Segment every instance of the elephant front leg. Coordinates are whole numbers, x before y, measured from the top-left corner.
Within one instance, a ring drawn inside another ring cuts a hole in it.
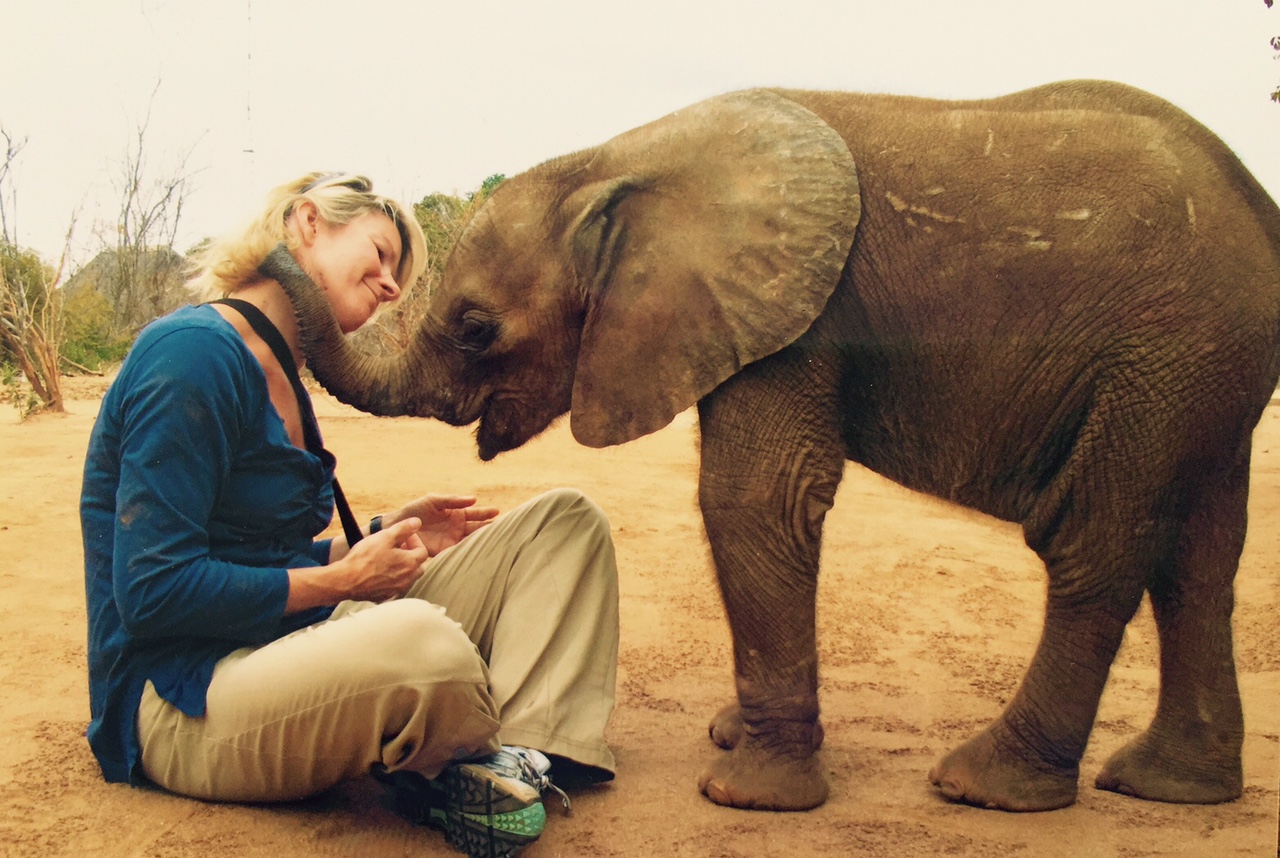
[[[700,791],[716,804],[738,808],[783,811],[808,810],[825,802],[829,790],[815,754],[821,742],[822,728],[818,718],[816,688],[803,690],[790,699],[757,693],[739,674],[737,678],[739,705],[732,708],[743,714],[735,719],[741,727],[736,746],[712,761],[699,778]]]
[[[749,568],[732,556],[742,552],[760,554],[751,544],[762,536],[732,530],[731,547],[718,537],[711,540],[718,574],[734,640],[735,680],[738,702],[720,713],[721,740],[733,747],[717,757],[699,778],[699,789],[715,803],[733,807],[775,810],[804,810],[824,803],[828,790],[815,754],[822,738],[817,691],[817,669],[812,588],[805,584],[792,593],[776,578],[782,573],[816,578],[808,572],[781,573],[773,568]],[[724,515],[707,514],[707,531],[727,535]]]
[[[723,749],[730,750],[736,747],[741,740],[745,732],[745,727],[739,705],[736,701],[719,710],[712,718],[708,726],[709,735],[713,742]],[[824,731],[819,720],[814,747],[815,751],[820,747],[824,737]]]
[[[748,434],[723,419],[723,411],[704,405],[700,502],[733,638],[737,704],[720,711],[712,725],[712,738],[729,752],[719,755],[699,778],[700,791],[717,804],[742,808],[801,811],[822,804],[828,795],[827,783],[815,755],[824,735],[819,721],[815,605],[822,520],[832,503],[844,463],[839,447],[799,438],[792,421],[773,421],[773,426],[792,426],[790,433],[751,426]]]

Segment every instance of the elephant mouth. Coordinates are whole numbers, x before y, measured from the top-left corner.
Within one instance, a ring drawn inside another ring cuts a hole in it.
[[[526,402],[516,398],[493,396],[485,403],[482,409],[476,434],[478,453],[481,460],[488,461],[503,452],[520,447],[552,423],[557,415],[567,409],[560,410],[532,407]]]
[[[479,456],[482,461],[490,461],[502,452],[518,447],[528,439],[520,430],[519,409],[513,401],[491,397],[482,407],[476,434],[476,439]]]

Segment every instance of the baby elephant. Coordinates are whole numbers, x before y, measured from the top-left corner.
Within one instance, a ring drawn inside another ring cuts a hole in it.
[[[454,247],[425,319],[405,353],[382,360],[350,353],[324,302],[282,249],[263,265],[294,299],[313,372],[339,399],[376,414],[430,416],[458,425],[475,422],[481,459],[521,445],[569,410],[574,437],[588,446],[616,445],[657,430],[696,402],[701,422],[700,504],[734,641],[737,702],[715,717],[711,734],[724,746],[699,781],[711,801],[744,808],[804,809],[824,802],[828,788],[814,755],[820,741],[814,602],[823,523],[848,459],[912,488],[1019,524],[1050,578],[1043,636],[1018,692],[994,723],[940,760],[929,777],[945,797],[986,807],[1046,811],[1075,801],[1079,765],[1113,657],[1145,591],[1151,598],[1160,639],[1161,683],[1154,722],[1107,762],[1097,786],[1158,801],[1223,802],[1241,794],[1243,722],[1232,649],[1233,580],[1245,535],[1251,434],[1280,376],[1280,211],[1228,148],[1209,131],[1167,102],[1112,82],[1062,82],[991,100],[954,102],[841,93],[758,89],[715,97],[505,181],[478,212]]]

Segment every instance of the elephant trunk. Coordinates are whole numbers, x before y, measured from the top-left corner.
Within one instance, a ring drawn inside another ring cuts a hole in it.
[[[422,386],[422,380],[434,377],[428,370],[421,347],[411,347],[398,355],[379,357],[359,352],[342,332],[323,292],[295,261],[285,244],[281,243],[270,252],[258,269],[260,274],[279,283],[293,304],[300,331],[302,349],[313,375],[328,392],[344,403],[366,412],[382,416],[404,416],[437,417],[439,412]]]

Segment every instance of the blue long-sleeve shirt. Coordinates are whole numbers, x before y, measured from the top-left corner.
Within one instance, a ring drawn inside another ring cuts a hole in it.
[[[284,616],[288,588],[287,569],[327,563],[329,540],[313,541],[332,519],[334,458],[324,450],[318,456],[294,446],[269,398],[264,372],[235,329],[210,306],[186,307],[152,323],[141,333],[106,396],[90,438],[80,503],[85,557],[91,721],[86,735],[107,780],[139,782],[142,778],[135,718],[145,682],[151,680],[160,696],[190,716],[202,716],[215,662],[239,647],[262,644],[329,616],[331,607]]]

